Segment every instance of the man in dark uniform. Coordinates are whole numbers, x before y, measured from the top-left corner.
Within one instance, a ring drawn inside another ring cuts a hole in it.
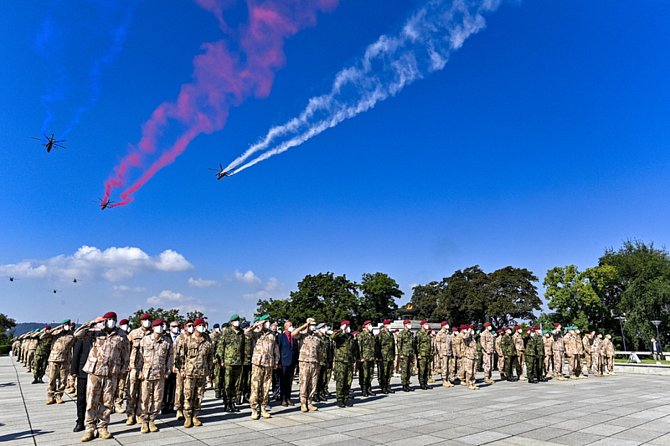
[[[349,320],[341,321],[340,329],[334,333],[331,337],[334,343],[334,366],[336,385],[337,403],[338,407],[343,408],[351,405],[349,398],[349,392],[353,378],[353,366],[355,358],[353,351],[353,346],[355,342],[351,333]]]
[[[411,329],[411,322],[408,318],[403,321],[404,329],[398,334],[398,351],[400,363],[402,387],[403,391],[407,392],[415,390],[410,385],[410,381],[416,353],[416,346],[415,337]]]
[[[87,373],[82,370],[87,360],[91,348],[93,337],[91,334],[87,333],[83,336],[75,339],[73,354],[70,366],[70,374],[76,377],[76,383],[77,397],[76,401],[77,413],[77,419],[73,432],[80,432],[85,429],[84,420],[85,422],[86,400]]]
[[[363,323],[363,330],[357,337],[357,341],[360,358],[360,367],[359,372],[362,396],[375,396],[371,389],[373,375],[377,351],[376,339],[372,333],[372,322],[368,320]]]
[[[228,412],[240,412],[235,403],[238,396],[238,391],[240,383],[244,354],[245,337],[239,326],[239,315],[233,314],[230,319],[229,326],[221,336],[216,351],[216,357],[225,371],[224,400],[225,410]]]
[[[385,319],[377,337],[378,357],[378,379],[382,394],[395,393],[390,386],[390,382],[393,371],[393,365],[395,358],[395,340],[393,335],[387,327],[391,320]]]

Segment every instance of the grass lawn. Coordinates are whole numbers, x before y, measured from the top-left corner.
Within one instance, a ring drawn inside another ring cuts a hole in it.
[[[640,359],[642,364],[655,364],[658,362],[663,365],[670,365],[670,361],[666,361],[664,360],[658,361],[651,359]],[[625,359],[615,359],[615,363],[626,363],[629,362]]]

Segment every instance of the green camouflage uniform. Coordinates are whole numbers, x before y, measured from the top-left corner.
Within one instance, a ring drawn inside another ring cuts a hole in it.
[[[538,381],[543,377],[542,368],[544,361],[544,342],[542,337],[536,335],[528,338],[525,350],[525,360],[527,372],[527,377],[529,381]]]
[[[417,366],[418,372],[418,377],[421,388],[427,387],[428,380],[430,372],[433,353],[432,338],[429,332],[422,329],[416,335]]]
[[[336,384],[336,390],[337,400],[343,403],[349,396],[349,392],[353,378],[353,366],[355,359],[353,348],[355,341],[351,334],[338,330],[331,336],[334,346],[334,368]]]
[[[400,357],[401,379],[403,386],[409,386],[412,372],[416,349],[416,344],[415,337],[411,330],[403,330],[398,334],[398,353]]]
[[[370,331],[364,330],[357,336],[358,347],[360,355],[360,361],[359,378],[361,386],[361,390],[364,396],[371,394],[372,379],[374,372],[374,368],[376,357],[376,340],[374,335]]]
[[[214,362],[214,377],[213,384],[215,392],[215,396],[217,399],[222,397],[223,389],[222,369],[219,361],[215,359]],[[217,333],[215,332],[211,334],[210,339],[213,347],[213,351],[217,350],[219,338],[221,337],[221,332]]]
[[[221,334],[216,351],[216,358],[223,363],[224,374],[224,390],[223,397],[226,405],[234,404],[237,396],[237,392],[239,387],[244,356],[245,338],[242,330],[229,327]]]
[[[238,395],[248,400],[250,395],[250,390],[251,370],[252,366],[251,363],[254,340],[252,337],[245,336],[244,353],[244,359],[242,367],[239,390]]]
[[[390,388],[390,382],[393,369],[393,365],[395,358],[395,341],[392,333],[383,329],[377,336],[378,354],[378,380],[382,391],[388,392]]]
[[[516,359],[517,359],[515,346],[514,341],[510,335],[504,334],[500,339],[502,352],[503,352],[505,360],[504,361],[504,373],[508,380],[513,377],[512,371],[516,366]]]
[[[48,336],[43,336],[39,339],[35,353],[33,367],[34,379],[41,381],[46,372],[46,369],[51,348],[51,338]]]
[[[320,337],[322,354],[320,358],[319,378],[317,388],[317,394],[320,398],[327,399],[328,395],[328,387],[332,371],[333,355],[333,341],[327,336],[324,335]]]

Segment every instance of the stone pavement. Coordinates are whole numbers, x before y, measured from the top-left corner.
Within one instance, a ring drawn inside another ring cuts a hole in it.
[[[472,445],[481,444],[504,445],[636,445],[641,444],[670,445],[670,382],[667,377],[635,375],[619,376],[539,384],[499,382],[475,392],[459,386],[448,390],[436,384],[433,390],[364,398],[357,397],[353,407],[344,409],[335,408],[333,400],[320,405],[319,411],[302,414],[297,407],[272,406],[272,419],[252,421],[248,409],[233,415],[222,412],[220,404],[214,400],[212,391],[207,392],[200,428],[185,429],[173,419],[159,419],[159,433],[140,434],[138,426],[126,427],[124,415],[113,414],[110,430],[116,438],[106,441],[95,439],[93,445],[206,445],[229,444],[318,446],[323,445],[364,445],[383,444],[404,446],[425,445]],[[76,414],[75,404],[68,395],[64,405],[45,406],[46,384],[30,385],[32,377],[9,357],[0,357],[0,442],[15,445],[57,445],[80,444],[80,433],[72,433]]]

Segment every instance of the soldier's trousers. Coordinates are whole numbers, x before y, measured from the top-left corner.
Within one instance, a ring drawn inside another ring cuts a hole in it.
[[[113,406],[117,380],[116,376],[100,376],[89,374],[86,387],[86,410],[85,423],[86,431],[92,433],[96,428],[99,430],[107,430]]]
[[[482,352],[482,360],[483,364],[484,378],[490,380],[492,376],[493,365],[494,355],[495,354],[491,353]]]
[[[115,407],[122,408],[126,399],[127,395],[128,387],[128,372],[123,372],[125,373],[120,374],[117,383],[117,387],[115,401]]]
[[[517,352],[517,358],[516,367],[517,377],[520,377],[519,378],[523,376],[523,366],[525,362],[525,352]]]
[[[592,357],[591,353],[585,353],[585,362],[587,373],[588,374],[592,369]]]
[[[173,408],[175,404],[176,382],[176,374],[171,372],[165,380],[165,384],[164,388],[162,406],[161,410],[163,414],[170,413]]]
[[[553,361],[554,375],[558,376],[562,376],[563,374],[563,360],[564,362],[563,353],[561,352],[555,352],[557,351],[553,352]]]
[[[240,378],[240,382],[238,391],[238,395],[250,395],[250,384],[252,369],[252,365],[250,364],[248,365],[243,365]]]
[[[450,357],[443,355],[438,356],[439,369],[439,373],[441,374],[443,382],[449,381],[450,377]]]
[[[88,378],[86,377],[82,378],[77,376],[76,381],[76,387],[77,395],[76,404],[77,418],[76,423],[84,425],[85,421],[86,413],[87,384]]]
[[[35,354],[35,350],[29,350],[27,355],[26,362],[27,363],[26,365],[28,368],[28,372],[30,372],[32,370],[34,362]]]
[[[252,411],[257,411],[260,403],[260,408],[264,408],[268,405],[269,399],[269,395],[272,383],[272,378],[273,370],[271,366],[264,366],[252,365],[250,389],[250,400],[249,400]]]
[[[327,391],[327,376],[328,370],[325,364],[320,364],[318,380],[317,381],[317,388],[316,392],[319,396]]]
[[[368,390],[372,387],[372,380],[374,373],[374,369],[375,361],[362,361],[359,365],[359,380],[361,388],[361,391]]]
[[[242,365],[225,365],[225,382],[224,386],[225,394],[224,398],[227,403],[235,403],[238,395],[238,389],[240,388],[240,384],[242,369]]]
[[[218,397],[221,397],[223,392],[223,388],[222,369],[218,360],[215,360],[214,367],[214,377],[213,384],[215,392],[215,395],[218,395]]]
[[[550,370],[553,370],[553,356],[551,355],[545,355],[544,358],[544,371],[543,376],[548,376],[550,372]]]
[[[431,357],[422,356],[422,357],[417,359],[418,378],[420,385],[424,386],[427,385],[428,380],[430,371],[431,363]]]
[[[504,365],[505,375],[507,379],[511,378],[514,376],[513,371],[518,368],[517,365],[518,357],[515,355],[511,356],[505,356],[505,367]]]
[[[578,365],[580,361],[579,360],[579,356],[577,355],[567,356],[568,368],[568,372],[570,377],[577,376],[579,376]]]
[[[442,373],[442,363],[441,358],[439,354],[435,353],[433,356],[432,360],[432,364],[431,375],[432,376],[436,374],[441,375]]]
[[[465,383],[469,385],[475,385],[476,377],[475,373],[476,369],[476,359],[469,358],[463,357],[462,359],[462,363]]]
[[[484,353],[482,351],[478,351],[477,353],[476,366],[476,371],[483,371],[483,362],[484,358],[483,357]]]
[[[414,356],[406,356],[401,358],[400,359],[400,367],[401,381],[403,386],[409,385],[412,373],[412,369],[414,361]]]
[[[526,375],[529,381],[534,380],[539,380],[539,375],[536,375],[537,357],[534,355],[525,355],[525,358],[524,358],[526,366]]]
[[[393,371],[393,360],[383,360],[383,359],[378,362],[378,380],[379,384],[382,389],[390,387],[390,382]]]
[[[62,397],[66,386],[69,368],[69,364],[60,361],[58,362],[50,362],[50,365],[48,379],[48,397]]]
[[[350,389],[353,378],[353,371],[352,364],[336,362],[334,371],[335,373],[336,386],[336,390],[337,400],[342,401],[346,401],[349,396]]]
[[[603,370],[609,373],[612,373],[614,365],[613,356],[603,356]]]
[[[185,377],[183,377],[180,370],[176,375],[175,391],[174,408],[176,410],[184,410],[184,385]]]
[[[186,417],[197,416],[200,412],[204,396],[207,376],[200,377],[186,376],[184,379],[184,412]]]
[[[504,355],[498,355],[498,369],[500,376],[501,379],[504,379],[506,377],[505,372],[505,359]]]
[[[139,371],[132,368],[128,373],[128,391],[127,412],[127,416],[137,416],[141,415],[141,392],[142,382],[138,379]]]
[[[300,361],[299,373],[300,383],[300,404],[306,404],[311,403],[314,394],[316,390],[319,373],[319,363],[315,362],[310,362]]]
[[[602,356],[598,353],[594,354],[592,354],[592,362],[593,372],[594,374],[601,375],[603,371],[602,362]]]
[[[464,357],[456,357],[456,368],[455,375],[459,378],[460,382],[465,380],[465,370],[463,362]]]
[[[164,388],[164,378],[154,380],[143,380],[141,387],[141,399],[142,405],[141,405],[143,420],[143,422],[154,421],[159,411],[162,404]]]
[[[46,372],[47,362],[48,357],[44,355],[40,355],[36,354],[34,358],[33,367],[33,373],[35,379],[40,379],[44,376]]]

